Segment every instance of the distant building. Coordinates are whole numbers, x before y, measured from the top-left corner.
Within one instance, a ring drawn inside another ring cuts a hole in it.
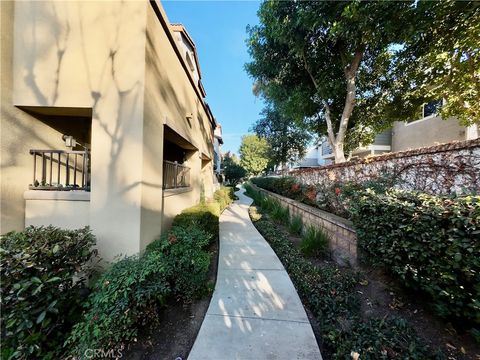
[[[221,125],[217,123],[217,125],[214,131],[214,170],[217,180],[218,181],[222,182],[222,176],[221,178],[223,171],[222,164],[222,160],[221,145],[223,145],[222,130],[222,129]]]
[[[388,152],[395,152],[424,147],[455,141],[469,140],[479,138],[479,132],[478,125],[473,125],[469,127],[462,126],[456,118],[451,118],[444,120],[437,114],[440,103],[435,101],[422,106],[421,118],[406,122],[394,122],[393,127],[377,135],[373,143],[367,146],[357,148],[352,154],[352,158],[363,158],[367,156],[376,155]],[[334,155],[327,139],[324,139],[320,147],[319,161],[324,160],[326,164],[330,164],[334,162]]]
[[[317,167],[325,165],[325,160],[321,156],[321,145],[315,145],[308,148],[304,157],[297,162],[289,165],[289,169],[308,168]]]

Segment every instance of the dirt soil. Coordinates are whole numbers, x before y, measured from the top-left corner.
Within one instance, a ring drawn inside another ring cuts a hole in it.
[[[433,349],[440,349],[449,359],[462,360],[480,360],[480,344],[476,343],[473,337],[458,327],[455,328],[450,324],[430,313],[428,300],[410,290],[406,289],[380,269],[374,269],[364,264],[357,269],[361,279],[355,290],[359,294],[361,314],[365,320],[371,317],[382,317],[386,316],[399,317],[405,319],[409,325],[415,329],[419,337]],[[322,347],[320,328],[317,320],[307,308],[307,313],[318,343]],[[277,225],[287,234],[289,239],[297,248],[300,244],[302,238],[290,234],[285,226]],[[310,258],[311,262],[318,266],[328,263],[333,263],[332,259],[322,258]],[[345,267],[346,272],[352,270]]]
[[[174,300],[170,301],[159,315],[158,320],[158,324],[149,329],[145,329],[140,335],[137,343],[132,344],[129,350],[124,352],[122,359],[133,360],[151,360],[155,359],[162,360],[186,360],[196,338],[208,308],[212,293],[201,299],[188,304],[183,304]],[[209,273],[209,281],[214,285],[216,280],[218,264],[218,241],[209,249],[212,254],[212,258]]]

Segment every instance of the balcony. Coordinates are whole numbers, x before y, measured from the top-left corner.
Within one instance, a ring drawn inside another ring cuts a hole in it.
[[[68,229],[76,229],[89,225],[90,221],[90,167],[89,163],[90,155],[89,150],[79,151],[51,150],[29,150],[33,158],[33,181],[28,190],[24,193],[25,205],[25,226],[44,226],[51,225]]]
[[[381,133],[377,134],[372,144],[365,146],[361,146],[356,149],[351,153],[353,158],[357,157],[362,158],[371,155],[378,155],[387,152],[391,152],[392,134],[392,129],[387,129]],[[327,160],[334,160],[334,155],[331,146],[326,139],[321,145],[321,155],[322,159]]]
[[[88,150],[82,151],[48,150],[30,150],[30,153],[33,157],[33,182],[29,186],[29,190],[40,190],[63,191],[79,190],[90,191],[90,168],[89,163],[90,155]]]
[[[175,161],[175,162],[164,160],[163,163],[163,189],[173,189],[186,188],[190,187],[190,168],[179,163]]]

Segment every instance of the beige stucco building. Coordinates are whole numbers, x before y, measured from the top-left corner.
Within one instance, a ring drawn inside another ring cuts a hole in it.
[[[71,228],[89,225],[96,236],[100,255],[108,261],[117,255],[138,253],[169,226],[174,216],[183,209],[211,196],[216,185],[213,173],[213,132],[217,124],[206,102],[195,45],[183,26],[170,24],[159,1],[40,1],[1,1],[1,233],[21,229],[26,225],[54,225]]]

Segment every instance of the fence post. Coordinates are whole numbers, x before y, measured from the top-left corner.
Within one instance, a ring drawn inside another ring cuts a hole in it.
[[[36,176],[36,152],[33,152],[34,163],[33,170],[33,180],[32,185],[35,186]]]
[[[173,163],[175,164],[174,173],[174,188],[177,188],[177,184],[178,168],[178,162],[176,161]]]

